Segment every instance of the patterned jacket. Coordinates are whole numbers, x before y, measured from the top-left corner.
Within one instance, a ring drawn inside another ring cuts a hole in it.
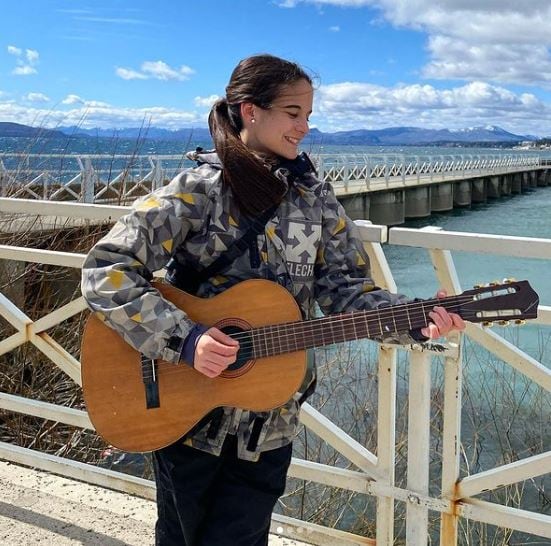
[[[183,342],[193,325],[184,312],[162,298],[149,284],[152,272],[163,269],[173,256],[181,263],[205,267],[211,263],[245,232],[247,227],[237,209],[229,187],[222,183],[221,166],[215,154],[190,154],[200,166],[182,172],[166,186],[135,202],[130,213],[119,219],[110,232],[93,247],[87,257],[82,272],[82,292],[92,311],[96,312],[132,346],[149,358],[159,358],[178,365]],[[324,314],[376,308],[405,302],[407,298],[376,288],[370,278],[368,258],[357,236],[354,224],[346,215],[330,184],[319,180],[311,170],[295,180],[286,167],[274,168],[274,174],[287,183],[289,191],[257,240],[257,250],[247,251],[218,275],[200,285],[197,296],[211,297],[247,278],[265,278],[281,284],[294,296],[305,318],[313,318],[316,302]],[[282,446],[292,441],[298,430],[299,396],[298,392],[287,404],[269,412],[257,413],[231,408],[223,408],[214,435],[207,425],[187,437],[185,443],[217,455],[228,432],[237,434],[239,458],[256,461],[259,453]],[[409,344],[416,341],[406,334],[379,340]]]

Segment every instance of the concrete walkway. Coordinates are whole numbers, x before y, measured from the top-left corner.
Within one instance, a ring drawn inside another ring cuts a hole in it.
[[[0,546],[50,546],[82,545],[97,546],[144,546],[153,544],[154,526],[156,515],[155,506],[153,502],[42,472],[0,461]],[[303,543],[272,535],[269,546],[308,546]]]

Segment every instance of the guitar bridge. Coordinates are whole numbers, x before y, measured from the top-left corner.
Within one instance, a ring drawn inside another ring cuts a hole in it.
[[[156,370],[156,364],[155,360],[146,357],[142,354],[141,359],[142,379],[144,384],[145,390],[146,408],[149,409],[160,407],[160,401]]]

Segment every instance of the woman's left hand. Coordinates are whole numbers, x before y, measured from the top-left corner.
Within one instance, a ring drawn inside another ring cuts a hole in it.
[[[431,339],[435,339],[444,336],[453,331],[465,329],[465,323],[459,315],[455,313],[449,313],[444,307],[436,306],[429,314],[431,321],[427,326],[421,329],[421,333],[425,336]],[[439,298],[444,298],[448,294],[443,290],[438,290],[436,297]]]

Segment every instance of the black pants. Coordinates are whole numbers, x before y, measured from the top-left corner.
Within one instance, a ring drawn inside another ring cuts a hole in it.
[[[291,445],[262,453],[258,462],[243,461],[237,458],[237,442],[235,436],[228,436],[220,456],[215,456],[184,445],[180,442],[154,452],[154,463],[157,492],[158,519],[156,526],[156,546],[267,546],[272,511],[276,502],[284,491],[287,471],[290,463],[292,450]]]

